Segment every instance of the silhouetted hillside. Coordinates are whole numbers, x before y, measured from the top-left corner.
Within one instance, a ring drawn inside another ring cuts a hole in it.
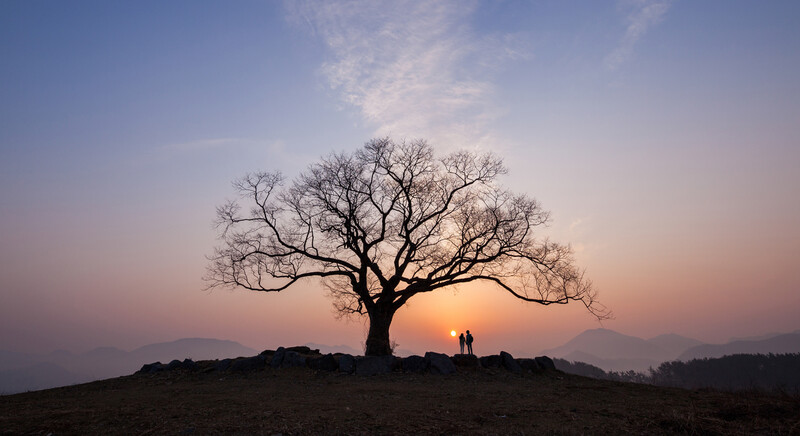
[[[784,395],[740,394],[708,390],[696,391],[628,383],[611,382],[555,372],[519,373],[497,368],[465,368],[448,375],[395,372],[363,376],[301,368],[271,368],[267,365],[259,370],[244,372],[182,369],[139,374],[68,387],[0,397],[0,431],[9,434],[286,434],[298,435],[341,434],[631,434],[661,435],[690,434],[738,435],[745,434],[794,434],[800,426],[800,401]]]
[[[765,354],[772,353],[777,354],[800,353],[800,334],[794,333],[773,336],[760,340],[741,340],[719,345],[707,344],[696,346],[689,349],[679,356],[678,360],[686,361],[693,359],[721,357],[726,355],[743,354]]]
[[[622,372],[607,372],[596,366],[578,361],[571,362],[563,359],[554,359],[556,368],[565,372],[599,379],[652,384],[660,386],[692,389],[701,388],[712,388],[728,390],[758,389],[768,391],[779,391],[794,394],[800,393],[800,354],[772,354],[764,355],[738,354],[717,358],[694,359],[688,362],[676,361],[666,362],[646,373],[630,371]]]

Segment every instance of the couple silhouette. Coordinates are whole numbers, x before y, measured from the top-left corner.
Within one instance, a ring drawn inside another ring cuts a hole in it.
[[[464,334],[465,333],[461,333],[459,337],[460,353],[464,355],[464,347],[466,343],[468,354],[472,355],[473,353],[472,345],[473,341],[473,337],[468,329],[466,331],[466,338]]]

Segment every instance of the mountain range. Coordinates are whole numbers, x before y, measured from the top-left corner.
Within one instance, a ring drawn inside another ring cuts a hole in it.
[[[172,360],[189,358],[195,360],[216,359],[241,356],[251,356],[259,353],[234,341],[200,338],[187,338],[170,342],[151,344],[127,352],[114,347],[101,347],[82,353],[75,354],[68,351],[60,350],[41,355],[0,350],[0,395],[87,382],[130,374],[141,368],[145,364],[157,361],[168,362]]]
[[[724,344],[705,344],[698,340],[674,334],[666,334],[647,339],[626,335],[607,329],[592,329],[583,332],[562,346],[542,351],[541,354],[576,362],[584,362],[601,368],[607,371],[630,371],[644,372],[651,368],[655,368],[663,362],[675,360],[687,361],[693,359],[712,358],[735,354],[800,353],[800,330],[785,334],[773,334],[755,338],[733,340]]]
[[[229,340],[189,338],[174,341],[147,345],[128,352],[114,347],[100,347],[84,353],[76,353],[60,350],[45,354],[31,354],[0,350],[0,395],[81,383],[130,374],[141,368],[144,364],[160,361],[165,363],[175,359],[205,360],[257,355],[258,351]],[[666,334],[647,339],[626,335],[607,329],[592,329],[583,332],[561,346],[542,351],[538,354],[596,366],[606,371],[632,371],[644,372],[666,361],[721,357],[734,354],[800,353],[800,330],[783,334],[776,333],[759,337],[736,339],[724,344],[706,344],[694,339],[674,334]],[[318,349],[323,353],[344,353],[356,355],[363,353],[350,346],[307,343],[308,348]],[[414,354],[406,350],[397,350],[397,356]]]

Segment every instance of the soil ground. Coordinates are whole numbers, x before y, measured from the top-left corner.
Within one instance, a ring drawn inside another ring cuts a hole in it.
[[[134,375],[79,385],[0,397],[0,434],[125,434],[129,435],[168,434],[586,434],[800,434],[800,398],[749,392],[731,393],[705,390],[693,391],[597,380],[555,372],[540,374],[514,374],[504,370],[462,369],[455,375],[411,374],[396,373],[365,377],[292,368],[240,374],[178,371]]]

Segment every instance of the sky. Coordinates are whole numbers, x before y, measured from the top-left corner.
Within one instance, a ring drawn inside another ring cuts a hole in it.
[[[579,304],[546,307],[525,303],[486,284],[416,296],[396,315],[390,332],[401,350],[456,352],[457,344],[448,332],[472,330],[477,355],[507,351],[524,356],[561,344],[586,329],[602,327],[645,338],[671,332],[709,342],[800,329],[800,196],[800,2],[723,0],[493,1],[91,1],[8,0],[0,2],[0,349],[25,352],[82,351],[103,345],[126,349],[186,337],[229,339],[257,349],[313,343],[361,347],[367,329],[363,319],[338,319],[319,282],[305,282],[278,294],[204,288],[206,261],[216,245],[215,208],[236,195],[230,182],[252,171],[279,170],[291,178],[328,153],[355,151],[372,137],[426,138],[441,155],[461,148],[502,155],[510,172],[501,181],[509,189],[537,198],[554,218],[542,234],[569,245],[615,319],[599,323]]]

